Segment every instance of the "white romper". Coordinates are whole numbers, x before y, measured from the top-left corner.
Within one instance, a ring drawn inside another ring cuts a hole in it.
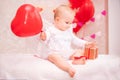
[[[39,44],[44,44],[40,46],[42,47],[38,46],[39,53],[42,55],[39,55],[43,58],[47,58],[48,55],[54,53],[58,54],[66,58],[67,59],[69,59],[70,55],[71,55],[73,54],[75,50],[73,49],[72,44],[73,44],[79,47],[80,48],[85,46],[83,45],[87,42],[85,41],[81,39],[80,39],[73,34],[73,27],[72,27],[65,31],[62,31],[58,29],[54,26],[49,26],[51,27],[47,27],[45,31],[45,32],[47,36],[46,40]],[[39,48],[43,47],[42,48],[42,49]],[[39,52],[43,51],[42,52],[42,53]]]

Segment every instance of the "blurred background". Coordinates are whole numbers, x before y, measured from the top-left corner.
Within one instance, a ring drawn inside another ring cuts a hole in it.
[[[111,0],[107,1],[108,0],[90,0],[92,1],[94,5],[95,11],[93,18],[94,19],[89,21],[84,25],[83,25],[81,29],[78,31],[76,35],[81,38],[83,38],[89,41],[96,41],[98,45],[100,54],[107,54],[116,55],[120,56],[120,39],[119,35],[120,25],[120,15],[119,17],[120,11],[120,0],[114,0],[116,1]],[[50,22],[53,22],[53,11],[55,8],[57,6],[61,4],[69,4],[69,1],[67,0],[16,0],[3,0],[5,1],[0,0],[0,53],[36,53],[37,45],[39,41],[39,34],[34,36],[28,37],[19,37],[15,36],[11,30],[10,25],[11,27],[11,22],[16,14],[17,9],[23,4],[29,3],[37,7],[42,7],[44,11],[40,12],[41,17],[45,19]]]

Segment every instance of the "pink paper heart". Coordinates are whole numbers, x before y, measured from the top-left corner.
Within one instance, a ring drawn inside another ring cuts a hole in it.
[[[83,36],[81,39],[84,40]]]
[[[90,21],[95,22],[95,18],[91,18]]]
[[[90,37],[94,39],[95,39],[96,35],[94,34],[93,33]]]
[[[100,13],[105,16],[107,14],[106,10],[104,10]]]

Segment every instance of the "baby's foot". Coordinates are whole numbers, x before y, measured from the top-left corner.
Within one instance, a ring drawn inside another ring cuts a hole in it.
[[[75,69],[71,68],[68,70],[68,72],[70,76],[70,77],[74,77],[75,73],[76,73]]]
[[[78,65],[79,64],[83,65],[84,63],[85,65],[86,59],[85,57],[83,57],[79,58],[77,60],[77,58],[73,60],[72,64]]]

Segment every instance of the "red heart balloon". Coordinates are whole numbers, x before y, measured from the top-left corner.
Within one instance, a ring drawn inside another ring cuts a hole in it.
[[[74,8],[78,8],[81,7],[85,3],[85,1],[88,1],[88,0],[69,0],[70,3],[72,8],[74,9]],[[91,1],[89,0],[89,1]]]
[[[75,16],[78,21],[84,23],[91,19],[93,17],[94,13],[94,7],[92,2],[90,1],[85,1],[85,3],[80,7],[78,12],[76,14],[76,16]]]
[[[75,18],[77,19],[78,23],[80,23],[84,24],[91,19],[94,15],[94,6],[92,2],[93,1],[87,0],[83,2],[85,3],[81,5],[77,13],[76,14]],[[78,25],[72,30],[76,33],[80,30],[82,26],[80,25]]]
[[[13,33],[17,36],[22,37],[32,36],[37,34],[41,32],[43,24],[42,25],[42,20],[40,15],[38,9],[33,6],[34,5],[28,4],[24,4],[18,8],[16,15],[13,20],[11,24],[11,29]]]

